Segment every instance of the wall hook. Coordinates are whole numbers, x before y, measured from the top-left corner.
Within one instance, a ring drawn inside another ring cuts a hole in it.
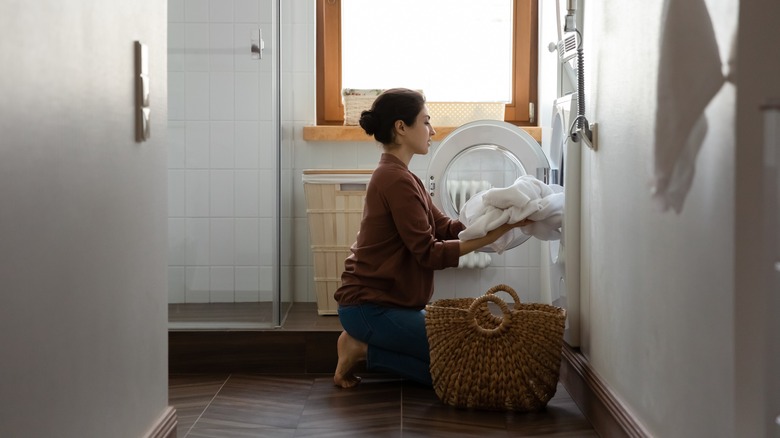
[[[262,59],[264,47],[264,41],[262,35],[262,29],[257,29],[257,38],[250,38],[250,49],[253,59]]]

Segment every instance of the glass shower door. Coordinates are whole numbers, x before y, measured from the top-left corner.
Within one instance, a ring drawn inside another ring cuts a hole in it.
[[[284,306],[280,305],[280,293],[289,274],[283,274],[281,245],[286,231],[281,195],[285,184],[281,167],[280,66],[279,5],[273,2],[206,2],[195,0],[169,0],[168,28],[169,38],[168,56],[169,234],[169,328],[175,329],[273,328],[281,325]],[[252,51],[252,43],[259,43],[261,31],[266,44],[262,55]]]

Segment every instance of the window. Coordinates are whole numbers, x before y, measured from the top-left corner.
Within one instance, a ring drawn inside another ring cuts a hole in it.
[[[420,33],[420,46],[429,48],[427,62],[434,63],[443,58],[484,66],[488,61],[477,56],[488,53],[492,56],[498,55],[506,61],[504,66],[496,65],[495,71],[500,75],[490,79],[484,79],[485,71],[476,74],[481,78],[490,97],[477,99],[472,95],[453,95],[422,81],[417,88],[423,89],[430,101],[462,101],[483,100],[506,101],[504,119],[518,125],[535,125],[530,107],[536,101],[537,67],[537,0],[508,0],[510,7],[504,6],[512,17],[495,26],[496,33],[493,38],[508,38],[512,40],[502,48],[500,44],[489,44],[490,50],[478,52],[465,46],[461,56],[444,53],[442,47],[436,48],[432,38]],[[342,125],[344,112],[341,99],[343,61],[346,50],[356,50],[342,45],[342,35],[352,40],[348,33],[352,26],[342,25],[342,19],[346,20],[350,18],[349,3],[342,12],[342,0],[317,0],[317,125]],[[463,7],[440,7],[439,11],[424,11],[420,5],[434,2],[417,2],[416,6],[404,7],[397,2],[386,2],[410,15],[419,15],[425,20],[432,20],[436,17],[441,21],[446,20],[463,33],[462,27],[454,17],[460,14],[468,14],[468,19],[475,20],[474,11]],[[366,31],[368,39],[391,34],[394,29],[402,33],[409,33],[418,28],[425,30],[426,26],[407,23],[403,26],[379,24],[375,21],[374,28]],[[359,77],[345,73],[345,77],[357,84],[356,88],[385,88],[375,86],[361,85]],[[393,60],[392,53],[369,59],[371,64]],[[476,8],[484,8],[487,3],[475,1],[470,2]],[[488,92],[489,85],[497,83],[501,86]],[[346,0],[362,6],[366,1]],[[475,40],[471,35],[460,44]],[[381,16],[376,7],[372,7],[371,12]],[[494,7],[503,7],[499,3]]]

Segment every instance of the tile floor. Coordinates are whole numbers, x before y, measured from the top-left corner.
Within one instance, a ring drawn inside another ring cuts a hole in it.
[[[373,438],[462,437],[598,437],[594,430],[561,384],[544,411],[533,413],[494,412],[458,409],[442,404],[432,389],[381,374],[364,375],[363,384],[347,391],[332,384],[332,371],[336,364],[335,341],[342,328],[336,316],[317,316],[316,306],[298,303],[291,310],[282,329],[252,332],[230,331],[182,332],[173,334],[189,336],[185,342],[176,341],[175,336],[170,344],[172,369],[189,371],[175,371],[169,377],[169,402],[177,409],[179,438],[199,438],[266,437],[273,438],[320,437]],[[299,348],[305,350],[297,362],[289,358],[290,337],[301,337]],[[212,365],[195,366],[205,355]],[[283,344],[279,344],[279,336],[287,336]],[[263,362],[273,360],[278,365],[272,366]],[[193,369],[209,369],[202,373]],[[297,371],[313,369],[328,371]]]
[[[598,437],[591,425],[576,406],[561,384],[544,411],[533,413],[494,412],[458,409],[442,404],[431,389],[383,375],[366,377],[356,389],[344,390],[334,386],[330,375],[203,374],[199,375],[174,375],[170,376],[169,392],[170,402],[178,410],[178,437],[194,438],[209,437],[268,437],[272,438],[313,437],[352,437],[357,438],[404,437]]]

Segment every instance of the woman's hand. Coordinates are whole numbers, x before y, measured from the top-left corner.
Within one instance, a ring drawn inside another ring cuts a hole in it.
[[[479,238],[460,242],[460,255],[462,256],[476,250],[493,243],[506,233],[510,231],[514,228],[531,224],[533,221],[526,219],[513,223],[505,223],[497,228],[490,231],[484,236]]]

